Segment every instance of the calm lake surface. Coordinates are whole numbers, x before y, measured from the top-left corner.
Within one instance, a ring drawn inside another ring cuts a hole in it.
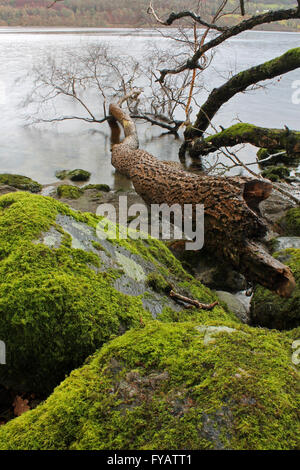
[[[56,182],[55,170],[82,168],[92,173],[91,182],[109,184],[115,189],[130,187],[130,183],[116,174],[110,163],[109,131],[107,124],[99,125],[80,122],[71,122],[53,125],[52,124],[24,127],[24,111],[20,106],[32,84],[29,76],[25,81],[24,76],[29,72],[38,59],[42,59],[50,51],[61,52],[70,48],[85,48],[87,44],[108,43],[114,48],[141,58],[146,46],[156,42],[162,50],[172,46],[170,40],[161,37],[157,32],[122,29],[100,29],[0,28],[0,127],[0,172],[24,174],[44,184]],[[282,127],[286,125],[292,129],[300,128],[300,106],[292,103],[292,83],[296,80],[300,80],[300,71],[293,71],[266,88],[237,96],[222,108],[214,121],[215,125],[227,126],[235,123],[237,116],[242,121],[268,127]],[[204,79],[206,85],[211,88],[224,82],[229,70],[236,72],[278,56],[289,49],[300,45],[300,33],[260,32],[248,32],[229,41],[216,52],[212,66],[205,72]],[[140,146],[163,160],[178,160],[177,152],[181,142],[170,136],[160,136],[163,130],[139,123]],[[255,161],[255,150],[248,145],[239,155],[247,162]],[[73,105],[66,102],[65,114],[72,113]]]

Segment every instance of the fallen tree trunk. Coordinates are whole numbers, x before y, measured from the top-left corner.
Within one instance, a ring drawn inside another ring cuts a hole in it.
[[[185,132],[185,141],[189,142],[197,138],[202,136],[209,126],[213,118],[222,106],[238,93],[243,92],[250,86],[265,80],[270,79],[296,69],[300,67],[300,48],[296,48],[288,51],[282,55],[274,59],[241,72],[237,74],[220,87],[213,90],[206,101],[202,106],[193,125],[188,127]]]
[[[204,139],[200,138],[197,139],[192,142],[190,150],[191,155],[195,154],[203,156],[216,151],[223,147],[231,147],[239,144],[248,143],[260,148],[265,148],[269,150],[275,150],[279,149],[286,150],[286,155],[289,157],[300,158],[300,132],[287,129],[270,129],[260,127],[246,123],[239,123],[221,131],[218,133]]]
[[[193,214],[195,218],[196,204],[203,204],[205,212],[205,248],[215,254],[222,260],[227,260],[237,269],[245,274],[248,278],[265,286],[283,296],[289,297],[295,285],[293,276],[289,268],[283,265],[268,254],[260,243],[267,231],[267,227],[259,212],[259,203],[270,195],[273,186],[268,181],[237,177],[227,178],[191,174],[159,160],[145,151],[138,149],[138,140],[135,126],[131,118],[117,104],[110,104],[110,113],[122,126],[126,137],[122,143],[113,145],[112,150],[112,164],[120,172],[130,178],[136,191],[148,205],[155,204],[166,204],[170,206],[177,203],[182,207],[186,204],[191,204],[194,210]]]

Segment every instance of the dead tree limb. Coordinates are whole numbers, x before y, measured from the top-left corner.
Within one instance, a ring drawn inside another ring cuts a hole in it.
[[[194,125],[187,128],[185,134],[185,138],[187,141],[203,135],[203,134],[209,126],[211,121],[220,108],[234,96],[238,93],[245,91],[250,86],[262,81],[270,79],[296,69],[300,67],[300,47],[290,50],[278,57],[262,64],[250,68],[237,74],[220,87],[213,90],[206,101],[202,106],[198,114]]]
[[[55,4],[59,2],[64,1],[65,0],[54,0],[51,4],[47,6],[48,9],[52,8]]]
[[[117,104],[110,104],[110,113],[114,119],[120,123],[124,130],[125,138],[122,143],[113,145],[112,152],[112,164],[117,170],[131,179],[136,191],[144,200],[148,204],[166,204],[170,207],[174,204],[179,204],[183,209],[185,204],[191,204],[194,210],[194,221],[197,204],[204,204],[205,214],[205,246],[207,250],[212,252],[222,260],[227,260],[237,269],[251,279],[286,297],[290,295],[295,285],[294,279],[290,269],[279,262],[269,255],[262,244],[262,240],[267,232],[267,227],[259,212],[259,203],[268,197],[273,189],[271,183],[265,180],[236,177],[226,178],[191,174],[167,164],[145,151],[138,149],[138,139],[134,121]]]
[[[197,155],[207,155],[212,152],[214,152],[223,147],[231,147],[240,144],[249,143],[260,148],[265,148],[269,150],[283,149],[287,152],[282,152],[281,157],[283,161],[286,156],[290,158],[295,158],[295,160],[300,158],[300,132],[287,129],[273,129],[260,127],[246,123],[239,123],[232,126],[204,139],[197,139],[192,142],[191,153]]]
[[[172,12],[168,18],[164,21],[159,18],[153,6],[151,1],[148,8],[147,13],[152,15],[159,24],[166,26],[171,26],[174,22],[183,18],[190,18],[200,25],[210,29],[216,30],[220,32],[226,31],[228,28],[217,25],[213,23],[208,23],[198,15],[191,11],[184,11],[177,13]]]
[[[215,306],[219,305],[219,304],[218,300],[210,304],[206,304],[202,303],[197,300],[189,298],[178,293],[173,290],[171,290],[169,294],[169,296],[182,302],[203,310],[212,310]]]

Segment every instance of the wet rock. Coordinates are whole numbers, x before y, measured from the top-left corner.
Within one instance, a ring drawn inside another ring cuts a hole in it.
[[[37,193],[41,191],[42,187],[43,186],[33,180],[32,179],[22,175],[10,174],[0,174],[0,184],[8,185],[8,186],[25,191],[28,191],[33,193]]]
[[[249,321],[249,311],[244,303],[236,296],[228,292],[224,291],[216,291],[216,293],[221,301],[226,303],[228,307],[237,317],[239,319],[244,323],[248,323]]]
[[[0,196],[1,196],[8,193],[14,192],[18,191],[16,190],[18,189],[11,186],[3,184],[0,184]]]
[[[288,198],[284,196],[278,192],[273,190],[271,194],[267,200],[263,201],[260,205],[260,209],[263,216],[264,217],[271,222],[278,222],[285,214],[288,210],[294,207],[295,203]],[[292,192],[292,188],[286,188],[286,185],[282,185],[282,187]]]
[[[75,169],[77,170],[73,170],[68,173],[68,178],[72,181],[78,181],[83,182],[81,181],[86,181],[90,178],[91,174],[90,172],[80,169]]]
[[[102,192],[100,191],[109,192],[111,191],[111,189],[108,185],[104,184],[90,184],[88,185],[87,185],[82,188],[84,191],[93,189]]]
[[[90,178],[91,174],[91,173],[85,170],[80,169],[76,169],[71,171],[67,170],[57,171],[54,175],[59,179],[63,180],[68,179],[72,181],[76,181],[81,182],[86,181]]]
[[[238,292],[247,288],[248,284],[244,276],[236,271],[229,265],[222,263],[221,265],[219,260],[214,258],[203,250],[197,253],[184,251],[184,245],[180,243],[179,247],[181,251],[176,249],[176,242],[169,247],[176,257],[176,255],[197,279],[202,283],[212,289],[217,290],[225,290],[231,292]]]
[[[69,185],[61,185],[57,187],[57,194],[59,198],[70,199],[78,199],[83,193],[83,191],[79,188],[77,186]]]

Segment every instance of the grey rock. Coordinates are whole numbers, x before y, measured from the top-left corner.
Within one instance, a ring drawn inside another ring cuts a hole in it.
[[[228,292],[224,291],[216,291],[217,294],[220,300],[226,303],[229,309],[244,323],[248,323],[249,321],[249,314],[250,304],[247,308],[244,302],[242,302],[238,295],[234,295]]]

